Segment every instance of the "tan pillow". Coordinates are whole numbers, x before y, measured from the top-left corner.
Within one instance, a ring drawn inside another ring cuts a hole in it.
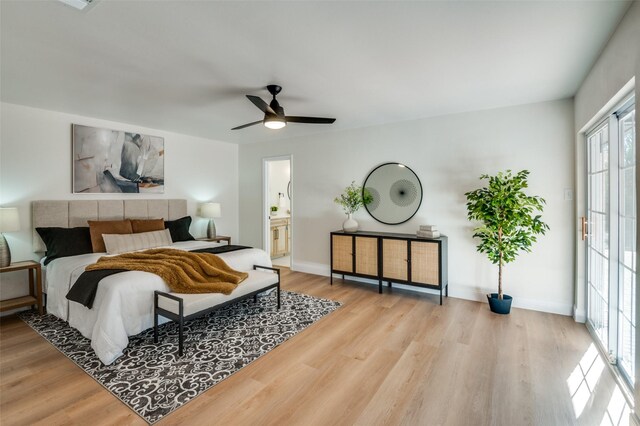
[[[101,252],[105,252],[106,250],[102,235],[105,234],[131,234],[133,233],[130,220],[107,221],[88,221],[93,251],[94,253]]]
[[[171,245],[172,243],[169,229],[164,230],[129,234],[104,234],[103,238],[106,248],[107,254],[116,254],[133,251],[153,248]]]
[[[150,219],[144,220],[130,219],[133,233],[138,233],[156,231],[165,230],[164,219]]]

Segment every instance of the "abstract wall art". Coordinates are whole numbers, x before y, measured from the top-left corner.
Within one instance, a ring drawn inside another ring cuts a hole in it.
[[[164,138],[145,134],[112,130],[73,124],[72,128],[73,144],[73,193],[164,193]]]

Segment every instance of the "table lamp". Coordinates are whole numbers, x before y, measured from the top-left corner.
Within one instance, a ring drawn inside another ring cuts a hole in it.
[[[8,267],[11,263],[11,255],[9,246],[3,234],[6,232],[14,232],[19,231],[20,227],[18,209],[14,207],[10,207],[6,208],[0,208],[0,267]]]
[[[201,207],[201,217],[205,218],[209,218],[209,222],[207,230],[207,238],[216,238],[216,229],[214,219],[221,217],[221,207],[220,203],[207,202],[209,203],[203,203]]]

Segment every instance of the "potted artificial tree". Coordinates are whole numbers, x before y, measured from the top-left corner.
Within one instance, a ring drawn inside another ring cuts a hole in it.
[[[483,175],[479,178],[489,180],[487,187],[480,188],[466,193],[467,203],[467,216],[470,221],[478,221],[482,224],[475,228],[473,237],[481,240],[477,247],[478,252],[485,253],[491,262],[498,265],[498,292],[487,295],[491,311],[502,314],[509,314],[511,306],[512,297],[503,293],[502,281],[503,277],[503,266],[513,261],[521,251],[529,252],[538,235],[545,234],[549,227],[542,221],[540,215],[536,212],[542,212],[546,200],[537,196],[527,196],[523,190],[528,187],[527,180],[530,171],[524,170],[512,175],[511,169],[493,176]]]
[[[355,181],[352,181],[351,185],[345,188],[342,194],[334,199],[334,202],[342,206],[347,218],[343,224],[343,230],[346,232],[355,232],[358,228],[358,223],[351,217],[355,212],[365,205],[370,203],[373,201],[373,197],[369,191],[355,184]]]

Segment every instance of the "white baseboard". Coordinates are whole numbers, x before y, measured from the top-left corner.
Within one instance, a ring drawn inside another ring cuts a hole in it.
[[[574,315],[574,306],[569,304],[516,297],[513,302],[513,307],[531,310],[570,316]],[[450,284],[449,291],[449,296],[451,297],[482,302],[487,303],[486,293],[466,287],[461,288]],[[330,276],[330,265],[328,265],[312,262],[305,262],[296,261],[292,263],[291,270],[324,276]],[[394,283],[393,287],[422,293],[439,295],[439,291],[430,289]],[[364,278],[348,276],[349,280],[361,282],[372,285],[378,285],[378,281]],[[575,320],[579,322],[584,322],[577,319]]]
[[[544,312],[568,316],[572,316],[573,312],[573,305],[570,303],[564,303],[529,299],[517,297],[513,306],[520,308],[531,310]]]
[[[569,304],[531,299],[519,297],[514,297],[512,307],[549,313],[571,316],[573,312],[573,306]],[[457,288],[453,285],[450,289],[450,296],[463,299],[488,303],[486,295],[488,292],[479,291],[468,288]]]
[[[585,323],[586,321],[586,311],[583,309],[578,309],[576,305],[574,305],[573,308],[573,317],[575,321],[581,323]]]
[[[310,262],[292,262],[292,270],[307,273],[329,277],[330,275],[330,266],[318,263]],[[400,288],[423,293],[434,294],[439,294],[439,291],[412,286],[394,283],[393,288]],[[360,277],[346,276],[350,281],[355,281],[371,285],[378,286],[378,281],[374,279],[369,279]],[[338,277],[340,274],[334,274],[334,277]]]
[[[330,266],[328,265],[312,262],[308,262],[294,261],[292,258],[291,270],[301,272],[317,275],[326,276],[330,276]]]

